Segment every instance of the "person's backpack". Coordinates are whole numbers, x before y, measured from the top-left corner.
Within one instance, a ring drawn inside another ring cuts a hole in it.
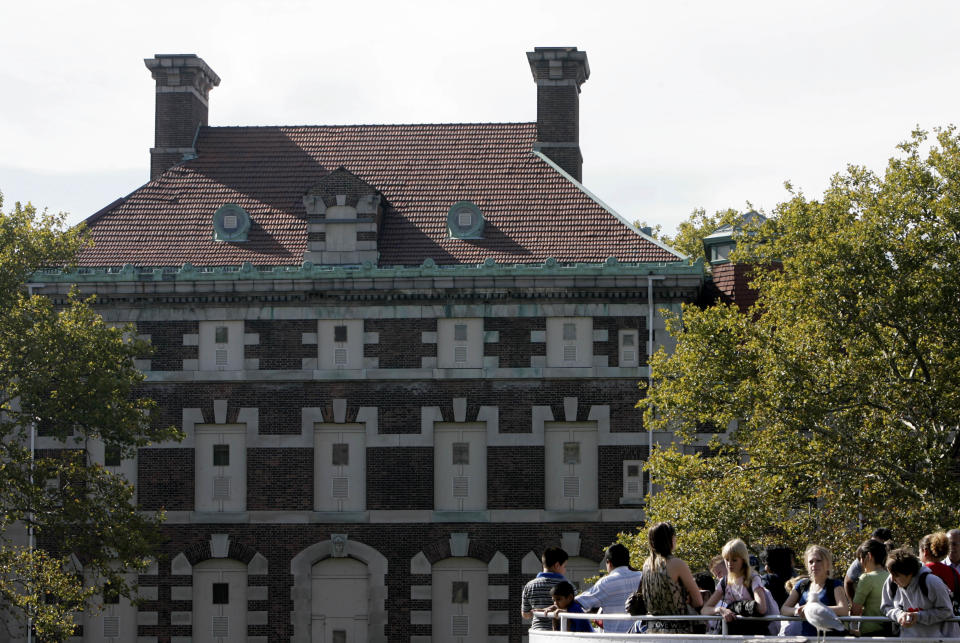
[[[950,593],[953,612],[955,616],[960,616],[960,574],[952,566],[950,568],[953,574],[954,582],[954,588]],[[933,573],[928,567],[925,573],[921,570],[918,582],[921,592],[925,598],[928,598],[927,577]],[[889,593],[892,601],[895,597],[899,587],[893,580],[892,576],[888,576],[886,583],[889,585]]]

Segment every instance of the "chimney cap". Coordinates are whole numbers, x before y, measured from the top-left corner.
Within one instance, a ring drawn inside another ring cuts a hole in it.
[[[144,59],[145,66],[155,75],[157,71],[187,68],[194,68],[205,76],[210,86],[215,87],[220,84],[220,78],[210,67],[204,60],[195,54],[156,54],[153,58]]]
[[[526,53],[535,80],[550,79],[557,79],[558,71],[564,78],[575,81],[578,86],[588,79],[590,75],[589,65],[586,52],[579,50],[574,46],[564,46],[560,47],[535,47],[533,52]],[[562,63],[569,62],[575,63],[572,69]],[[568,77],[572,70],[574,76]],[[549,64],[555,60],[554,66]]]

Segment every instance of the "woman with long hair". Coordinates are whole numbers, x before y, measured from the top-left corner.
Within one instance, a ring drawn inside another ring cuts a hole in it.
[[[680,615],[694,613],[702,606],[702,599],[698,587],[686,562],[671,555],[676,543],[675,530],[669,522],[660,522],[648,529],[648,542],[650,553],[642,568],[641,586],[648,613],[654,615]],[[660,621],[652,620],[647,623],[647,632],[692,633],[695,623],[688,621]]]
[[[860,563],[863,571],[856,586],[855,593],[851,601],[850,614],[856,616],[886,616],[881,612],[882,590],[888,576],[885,566],[887,555],[887,548],[883,543],[872,538],[863,542],[856,552],[856,556]],[[861,635],[887,636],[893,633],[888,624],[884,623],[867,621],[860,624],[859,629]]]
[[[803,558],[809,577],[797,582],[781,609],[781,614],[787,616],[803,616],[804,608],[808,603],[817,602],[832,609],[838,616],[847,616],[849,612],[848,600],[844,590],[842,580],[831,577],[833,569],[831,552],[820,545],[809,545],[806,550]],[[801,628],[801,635],[809,637],[818,636],[814,626],[804,621]]]
[[[738,538],[726,543],[721,551],[725,563],[727,574],[721,581],[702,609],[703,615],[713,614],[722,616],[729,624],[735,620],[736,612],[729,606],[742,601],[756,601],[756,615],[765,615],[767,611],[767,595],[760,576],[749,564],[749,553],[744,541]],[[767,630],[769,626],[764,622],[761,626],[744,626],[744,630],[758,630],[750,633],[761,633],[761,630]]]

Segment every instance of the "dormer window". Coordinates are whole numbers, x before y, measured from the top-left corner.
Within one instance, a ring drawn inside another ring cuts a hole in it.
[[[215,241],[224,242],[242,242],[247,241],[247,236],[250,226],[250,216],[243,208],[235,204],[226,204],[218,209],[214,214],[213,219],[214,232],[213,237]]]
[[[482,213],[478,206],[470,201],[461,201],[454,204],[448,212],[448,233],[451,238],[466,239],[482,239],[484,221]]]

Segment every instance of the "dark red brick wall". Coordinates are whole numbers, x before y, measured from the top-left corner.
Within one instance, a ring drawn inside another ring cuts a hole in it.
[[[425,356],[436,356],[436,344],[423,344],[422,339],[422,332],[435,332],[437,328],[437,319],[396,319],[392,320],[366,320],[364,326],[365,332],[379,332],[379,344],[365,345],[365,357],[379,357],[379,368],[421,368],[422,364],[421,358]]]
[[[245,322],[245,333],[259,333],[259,344],[245,346],[245,357],[251,359],[259,359],[259,369],[265,370],[302,369],[302,358],[317,358],[318,348],[316,344],[304,345],[301,338],[304,333],[317,333],[318,326],[316,321],[306,320],[259,320]]]
[[[386,448],[367,448],[366,471],[367,510],[388,510],[392,509],[409,510],[433,510],[433,465],[434,453],[432,447],[390,447]]]
[[[474,421],[480,406],[495,406],[499,408],[500,433],[529,433],[532,428],[532,406],[551,406],[556,421],[564,421],[563,397],[578,398],[578,420],[586,420],[591,405],[607,405],[611,406],[611,432],[640,432],[644,430],[640,411],[634,408],[641,395],[637,381],[631,379],[586,381],[571,379],[567,380],[493,380],[396,382],[392,381],[284,382],[261,383],[237,382],[146,383],[140,387],[139,394],[156,400],[159,406],[156,421],[161,426],[182,424],[182,408],[200,408],[206,422],[214,422],[213,400],[228,400],[227,422],[234,422],[240,407],[259,408],[259,433],[264,434],[297,434],[301,432],[302,408],[324,407],[328,422],[332,420],[332,399],[347,399],[347,421],[354,421],[359,407],[378,407],[379,432],[383,434],[420,433],[421,407],[439,407],[445,421],[454,421],[452,402],[455,397],[468,399],[467,421]]]
[[[313,449],[305,448],[266,449],[252,448],[247,450],[247,510],[312,510],[314,474]],[[433,449],[429,447],[367,448],[367,508],[372,510],[395,509],[433,509]],[[544,449],[540,445],[527,447],[487,447],[488,509],[540,509],[545,505],[544,484]],[[145,509],[192,510],[194,498],[194,451],[189,449],[147,449],[140,452],[138,490],[141,504]],[[647,460],[647,446],[602,446],[598,447],[600,508],[617,508],[622,494],[622,461],[627,460]]]
[[[191,93],[181,92],[165,92],[156,94],[155,109],[155,147],[191,147],[198,127],[207,124],[208,108]],[[186,73],[181,73],[182,85],[190,82]]]
[[[138,473],[137,493],[140,506],[146,510],[190,511],[194,510],[195,484],[195,461],[193,449],[175,448],[150,448],[139,450],[137,459]]]
[[[598,449],[598,483],[599,503],[600,509],[617,508],[621,507],[619,500],[623,494],[623,460],[647,460],[649,450],[647,445],[639,446],[610,446],[600,445]],[[648,474],[644,473],[643,478],[645,482]]]
[[[630,317],[594,317],[593,326],[595,330],[605,329],[608,333],[608,339],[604,342],[594,342],[593,346],[595,356],[608,356],[608,367],[619,367],[619,331],[626,329],[638,329],[638,344],[637,348],[640,366],[645,366],[647,362],[647,342],[648,336],[646,316],[632,316]]]
[[[537,85],[537,141],[542,142],[579,143],[579,91],[575,84],[566,85]]]
[[[183,371],[183,359],[199,359],[198,346],[183,346],[183,338],[184,334],[199,334],[199,321],[189,321],[181,322],[172,321],[168,322],[140,322],[136,324],[138,333],[150,335],[154,353],[150,356],[151,362],[151,371]]]
[[[251,511],[264,510],[314,510],[314,450],[310,448],[247,448],[247,509]]]
[[[487,509],[542,509],[545,504],[545,490],[544,486],[545,466],[544,450],[542,446],[518,447],[487,447]]]
[[[165,92],[156,94],[155,107],[155,148],[189,148],[193,146],[194,138],[199,127],[207,124],[208,116],[208,107],[190,93],[179,92],[175,93]],[[155,179],[167,169],[181,162],[183,154],[173,153],[151,154],[151,179]],[[186,86],[192,83],[193,73],[185,69],[181,75],[181,83]],[[158,83],[162,84],[166,81],[161,79]]]
[[[245,333],[259,333],[259,345],[245,346],[245,358],[259,358],[261,370],[301,370],[303,358],[317,357],[317,346],[302,344],[302,333],[316,333],[317,326],[314,320],[258,320],[245,322]],[[420,368],[424,357],[437,356],[437,345],[422,343],[422,332],[436,332],[436,319],[412,320],[366,320],[364,331],[380,333],[380,344],[365,345],[365,357],[379,357],[379,368]],[[484,344],[484,355],[498,357],[501,368],[529,368],[532,356],[546,356],[546,343],[531,343],[531,331],[546,331],[546,318],[527,318],[519,319],[487,318],[484,331],[499,331],[499,342]],[[183,335],[199,333],[197,322],[172,322],[168,323],[140,322],[138,332],[150,334],[154,348],[152,371],[182,370],[182,360],[198,358],[198,346],[183,346]],[[639,346],[641,365],[646,364],[646,317],[594,317],[594,328],[608,330],[608,341],[594,343],[594,354],[608,356],[608,366],[618,366],[618,329],[640,328]]]
[[[604,548],[621,532],[633,532],[638,525],[633,523],[465,524],[341,524],[206,525],[202,524],[167,525],[163,527],[164,541],[163,550],[158,552],[159,574],[139,577],[140,586],[158,586],[158,601],[147,601],[140,610],[158,612],[158,626],[139,626],[139,636],[157,636],[160,641],[169,641],[171,636],[191,636],[191,626],[170,626],[170,611],[190,611],[191,602],[170,602],[172,585],[190,585],[190,578],[170,575],[170,562],[180,551],[208,542],[212,533],[227,533],[232,543],[258,552],[268,560],[269,575],[248,577],[248,585],[268,586],[269,600],[249,603],[249,609],[268,611],[268,625],[249,627],[248,635],[267,636],[270,642],[287,641],[293,635],[290,560],[308,546],[327,540],[335,533],[347,533],[350,539],[373,547],[387,558],[387,600],[388,622],[384,630],[390,643],[406,642],[413,635],[431,635],[430,626],[410,626],[410,610],[430,610],[430,601],[410,600],[410,585],[430,585],[430,575],[410,575],[410,560],[427,546],[447,540],[452,532],[467,532],[471,540],[470,553],[499,551],[509,559],[509,574],[490,576],[489,584],[506,584],[509,589],[509,599],[488,602],[490,610],[506,610],[509,615],[509,625],[490,627],[489,636],[509,636],[512,643],[519,643],[527,628],[521,621],[519,609],[522,586],[531,578],[521,574],[521,561],[529,551],[539,554],[545,546],[559,545],[562,532],[580,531],[582,555],[598,561]]]
[[[485,344],[484,355],[499,357],[499,364],[501,368],[529,368],[531,364],[531,356],[537,355],[546,356],[546,343],[530,343],[531,331],[537,330],[546,332],[546,318],[485,318],[485,331],[499,331],[499,342]]]

